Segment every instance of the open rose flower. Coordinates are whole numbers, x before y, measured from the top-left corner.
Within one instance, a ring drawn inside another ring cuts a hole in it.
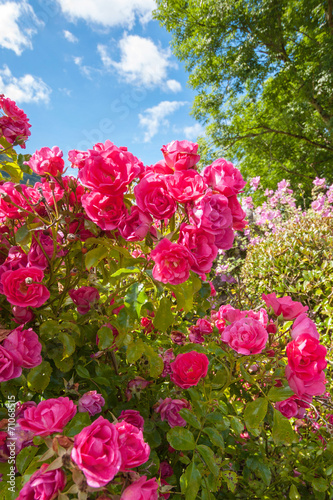
[[[233,349],[240,354],[247,355],[257,354],[263,351],[268,339],[268,332],[259,321],[251,318],[243,318],[226,327],[221,334],[221,340],[229,345]]]
[[[160,399],[158,403],[155,406],[155,412],[160,413],[161,421],[167,420],[168,424],[172,427],[178,426],[185,427],[187,422],[179,415],[180,410],[184,408],[191,409],[190,403],[184,399],[179,399],[165,398],[164,400]]]
[[[69,421],[73,418],[77,411],[77,408],[71,400],[67,397],[60,397],[56,399],[49,399],[42,401],[35,407],[30,407],[25,410],[23,418],[19,419],[18,422],[23,430],[32,431],[37,436],[45,437],[57,432],[57,433],[61,433]]]
[[[200,275],[211,272],[213,262],[217,255],[218,249],[215,244],[215,237],[214,235],[196,227],[196,226],[183,223],[180,227],[180,233],[178,242],[187,248],[191,253],[193,257],[193,261],[191,265],[191,270]]]
[[[135,426],[123,420],[124,421],[114,424],[118,432],[118,443],[122,461],[120,471],[125,472],[132,468],[137,467],[147,462],[150,454],[150,447],[144,440],[142,431]]]
[[[193,351],[181,354],[178,354],[174,362],[170,365],[172,370],[171,379],[176,385],[184,389],[197,385],[202,378],[206,377],[209,364],[209,360],[205,354]]]
[[[90,309],[93,304],[99,301],[100,297],[98,290],[96,288],[92,287],[83,286],[76,290],[74,289],[69,290],[69,295],[72,300],[77,307],[78,312],[82,315],[88,313]]]
[[[152,478],[147,481],[147,476],[141,476],[139,480],[134,482],[129,486],[125,489],[120,498],[120,500],[158,500],[158,484],[156,478]]]
[[[197,227],[215,235],[219,234],[221,230],[231,227],[233,219],[231,211],[228,205],[228,198],[219,193],[215,194],[211,190],[207,190],[205,195],[195,202],[193,206],[189,207],[189,215],[191,222],[197,226]]]
[[[20,376],[22,372],[22,368],[21,363],[22,359],[19,353],[17,353],[14,351],[9,351],[0,344],[0,382],[4,382]]]
[[[95,488],[99,488],[105,485],[113,479],[120,469],[122,461],[118,443],[118,432],[115,426],[101,416],[91,424],[83,429],[80,433],[75,436],[74,442],[74,446],[71,453],[71,458],[85,475],[88,486]]]
[[[151,253],[150,255],[155,263],[153,270],[153,276],[155,279],[164,283],[177,284],[183,283],[189,278],[190,268],[194,261],[192,255],[188,249],[182,245],[176,243],[172,243],[169,239],[165,238],[159,242],[159,243]]]
[[[302,313],[297,317],[292,326],[291,335],[292,339],[296,341],[297,337],[303,334],[307,334],[311,335],[314,339],[319,339],[319,334],[316,327],[315,323],[309,318],[306,313]]]
[[[47,471],[49,464],[44,463],[39,470],[38,470],[31,476],[29,480],[20,491],[17,500],[54,500],[64,488],[67,481],[65,472],[61,469],[56,469]]]
[[[37,268],[31,267],[29,268],[23,268],[12,271],[8,271],[3,274],[1,278],[3,287],[3,293],[11,304],[23,307],[30,307],[37,308],[44,304],[50,298],[50,291],[41,283],[44,277],[43,271]]]
[[[118,419],[120,421],[126,421],[126,422],[131,424],[138,428],[139,430],[143,431],[144,427],[144,418],[141,416],[139,411],[135,410],[127,409],[129,410],[123,410],[119,416]]]
[[[101,394],[98,394],[96,390],[94,390],[86,393],[80,398],[78,402],[78,406],[79,412],[88,412],[90,416],[96,415],[96,414],[101,412],[102,408],[105,404],[105,401]]]
[[[303,418],[305,414],[306,408],[311,406],[306,402],[301,400],[296,396],[292,396],[286,400],[275,403],[275,408],[281,412],[283,416],[289,419],[292,418]],[[308,400],[311,402],[311,399]]]
[[[149,214],[145,213],[136,206],[132,206],[131,209],[130,214],[126,215],[122,218],[118,227],[122,237],[128,241],[142,241],[146,236],[153,222],[153,221]]]
[[[184,203],[192,201],[197,199],[203,195],[207,187],[202,177],[199,173],[194,170],[190,169],[190,170],[181,171],[177,171],[172,175],[166,176],[166,182],[170,192],[174,199],[180,203]]]
[[[7,116],[0,117],[0,136],[4,136],[9,143],[14,145],[18,144],[23,149],[25,149],[25,142],[31,134],[30,129],[31,126],[26,115],[23,110],[19,108],[13,100],[7,98],[2,94],[0,94],[0,107]]]
[[[22,193],[17,190],[13,182],[4,182],[0,187],[0,217],[4,218],[13,219],[23,219],[27,214],[27,212],[31,212],[32,210],[27,201],[23,195],[27,195],[27,188],[25,185],[21,185]]]
[[[42,347],[37,334],[30,328],[24,331],[23,326],[20,326],[12,331],[3,343],[3,347],[8,351],[14,352],[16,355],[20,355],[21,357],[20,365],[24,368],[32,368],[41,364],[42,360],[41,353]]]
[[[289,365],[287,365],[285,370],[285,374],[288,381],[290,387],[298,397],[302,398],[307,397],[317,396],[325,393],[326,388],[325,387],[326,382],[325,377],[324,371],[321,371],[318,376],[314,379],[308,380],[302,379],[293,371]]]
[[[235,195],[242,191],[243,188],[246,184],[239,170],[230,162],[222,158],[216,160],[210,165],[205,168],[203,172],[203,176],[205,181],[213,190],[218,191],[222,194],[228,197]]]
[[[144,212],[150,214],[158,220],[165,219],[165,218],[170,219],[175,212],[177,207],[174,199],[169,192],[166,182],[166,176],[159,174],[150,173],[144,176],[139,183],[135,186],[134,191],[135,196],[138,207]]]
[[[286,296],[279,298],[277,298],[275,293],[271,293],[266,295],[262,293],[262,297],[268,307],[271,307],[276,315],[277,316],[282,315],[285,320],[292,320],[309,309],[307,306],[303,306],[300,302],[296,302],[292,300],[290,296]]]
[[[185,140],[181,141],[173,141],[165,146],[162,147],[161,150],[164,156],[165,161],[169,168],[176,171],[181,170],[186,170],[191,169],[198,163],[200,159],[200,155],[197,154],[198,148],[198,144]]]
[[[126,214],[126,209],[124,204],[122,195],[117,195],[115,196],[102,194],[98,191],[93,191],[90,193],[82,196],[82,204],[89,218],[99,226],[102,230],[113,230],[117,228],[121,220]]]
[[[37,151],[33,154],[28,162],[24,162],[37,174],[43,176],[48,174],[55,177],[59,174],[62,175],[64,168],[63,152],[57,146],[51,147],[53,148],[44,147]]]
[[[327,351],[325,346],[321,345],[318,340],[309,334],[305,333],[300,335],[294,340],[287,345],[286,351],[290,368],[298,378],[308,382],[317,379],[322,371],[326,368],[327,364],[325,358]]]

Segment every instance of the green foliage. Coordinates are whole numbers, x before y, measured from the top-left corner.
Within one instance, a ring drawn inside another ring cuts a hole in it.
[[[272,187],[287,174],[294,186],[301,183],[306,189],[316,176],[323,176],[332,182],[333,148],[332,133],[333,103],[331,96],[333,81],[333,19],[331,2],[321,2],[317,0],[248,0],[241,2],[230,0],[209,0],[199,1],[159,0],[155,16],[173,35],[173,47],[175,55],[184,62],[189,73],[189,83],[196,92],[193,109],[194,116],[206,125],[207,138],[200,143],[206,150],[203,160],[209,162],[212,158],[227,154],[228,158],[236,161],[245,175],[251,177],[260,174],[266,187]]]

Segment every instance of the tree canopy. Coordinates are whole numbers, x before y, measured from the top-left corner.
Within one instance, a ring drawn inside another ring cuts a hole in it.
[[[333,140],[332,136],[333,114],[333,0],[227,0],[157,0],[158,6],[154,16],[173,34],[173,46],[176,56],[184,62],[189,73],[189,83],[197,92],[193,107],[193,115],[206,126],[208,150],[214,149],[237,162],[245,176],[261,175],[266,185],[271,187],[284,177],[289,177],[294,186],[300,184],[304,187],[309,187],[315,177],[321,176],[333,182]]]

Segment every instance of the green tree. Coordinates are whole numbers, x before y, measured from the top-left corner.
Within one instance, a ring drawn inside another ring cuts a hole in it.
[[[294,186],[300,184],[306,188],[316,176],[324,176],[329,181],[333,181],[333,139],[332,134],[333,116],[333,0],[303,0],[157,0],[158,7],[154,15],[166,29],[173,33],[173,46],[176,56],[185,63],[190,74],[189,83],[197,92],[193,107],[193,115],[207,126],[206,150],[208,159],[215,154],[222,154],[238,163],[245,176],[261,175],[266,185],[271,188],[284,177],[290,178]]]

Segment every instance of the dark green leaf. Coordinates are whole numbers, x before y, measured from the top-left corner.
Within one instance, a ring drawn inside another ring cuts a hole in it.
[[[274,443],[277,445],[290,445],[294,442],[295,438],[295,434],[290,423],[288,419],[281,414],[278,410],[274,409],[274,417],[272,433]]]
[[[67,425],[63,431],[64,435],[69,436],[67,437],[72,437],[80,433],[83,429],[91,424],[91,421],[88,412],[78,412]]]
[[[160,304],[154,318],[153,323],[156,329],[162,332],[166,332],[167,329],[172,325],[174,321],[174,317],[171,308],[172,304],[171,300],[167,297],[163,297],[160,302]]]
[[[85,265],[88,270],[92,267],[96,267],[101,260],[108,256],[108,251],[105,247],[101,246],[98,246],[98,247],[88,252],[85,257]]]
[[[144,353],[145,351],[145,344],[141,341],[143,340],[138,340],[128,345],[127,348],[126,354],[128,362],[132,364],[139,360]]]
[[[16,466],[21,475],[23,475],[25,471],[28,467],[36,454],[38,451],[38,447],[33,446],[29,446],[24,448],[19,452],[19,453],[16,458]]]
[[[221,434],[215,429],[211,427],[207,427],[203,429],[203,432],[208,435],[209,438],[213,445],[217,446],[223,449],[224,449],[224,440]]]
[[[250,430],[254,428],[258,428],[261,422],[262,422],[266,415],[268,407],[268,401],[264,398],[258,398],[251,402],[247,403],[244,413],[244,418],[246,426]]]
[[[219,468],[216,463],[216,461],[213,450],[207,446],[205,445],[197,445],[196,449],[199,453],[203,459],[206,465],[216,478],[219,474]]]
[[[272,387],[269,391],[267,396],[269,400],[274,402],[283,401],[294,395],[294,392],[290,389],[289,385],[284,387]]]
[[[173,427],[167,434],[167,439],[169,443],[174,449],[179,450],[192,450],[195,448],[195,444],[194,437],[191,431],[182,427]]]
[[[47,361],[43,361],[40,365],[30,370],[27,377],[27,383],[30,390],[38,393],[42,393],[46,388],[49,384],[52,371],[51,365]]]
[[[201,425],[194,413],[189,410],[185,408],[184,408],[180,410],[180,416],[189,424],[193,427],[197,429],[201,429]]]
[[[181,485],[181,491],[185,496],[185,500],[196,500],[198,492],[200,488],[202,477],[196,466],[193,460],[187,468],[185,472],[181,477],[180,481]]]

